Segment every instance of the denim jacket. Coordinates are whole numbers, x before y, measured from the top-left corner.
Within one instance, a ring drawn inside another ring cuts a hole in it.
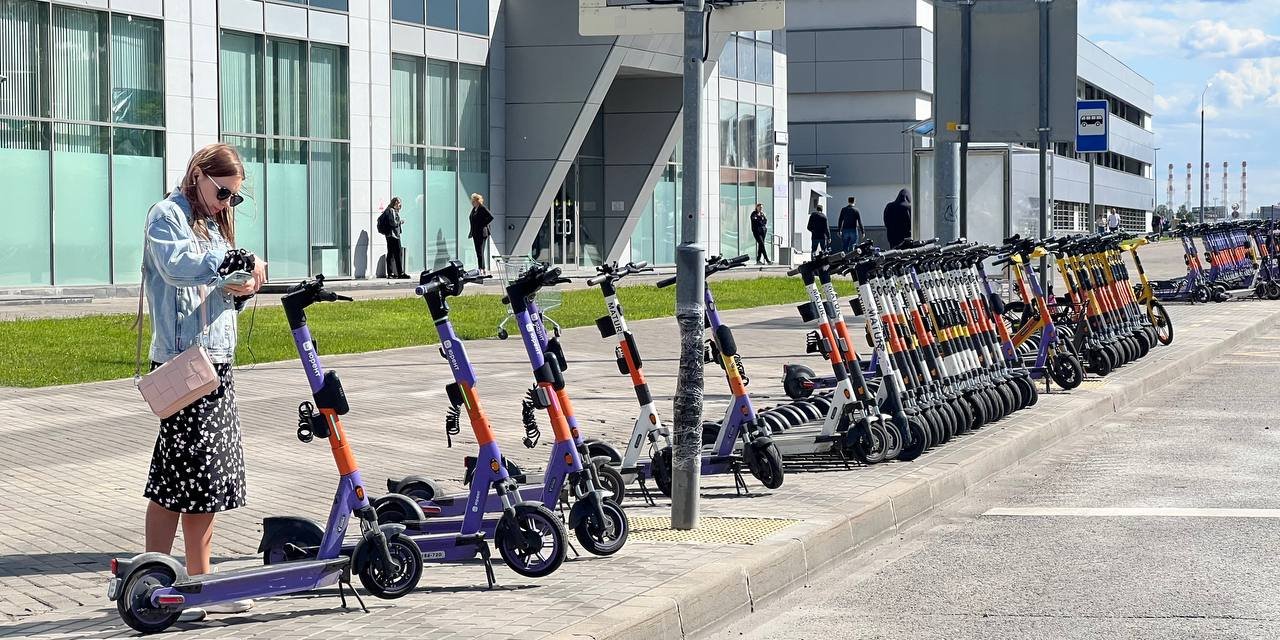
[[[233,296],[221,288],[222,279],[217,273],[230,247],[213,221],[208,222],[209,239],[198,238],[192,228],[192,210],[188,199],[177,190],[167,198],[154,205],[147,216],[142,281],[151,312],[152,334],[150,357],[153,362],[164,363],[190,347],[202,334],[199,285],[206,285],[207,336],[202,340],[212,361],[216,363],[232,363],[234,355],[238,326]]]

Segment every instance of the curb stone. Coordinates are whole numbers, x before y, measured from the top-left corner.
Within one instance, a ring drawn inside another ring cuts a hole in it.
[[[1208,362],[1280,323],[1280,312],[1269,312],[1238,332],[1225,331],[1206,345],[1175,357],[1163,357],[1145,364],[1138,378],[1121,381],[1112,379],[1108,385],[1090,394],[1087,404],[1032,425],[995,425],[997,441],[980,450],[938,450],[942,455],[925,463],[914,473],[868,492],[860,502],[863,506],[835,521],[813,521],[797,524],[755,546],[745,548],[726,563],[702,567],[674,579],[655,590],[575,624],[550,637],[559,640],[618,640],[698,637],[724,619],[752,612],[761,604],[779,598],[830,563],[847,557],[933,512],[939,506],[968,494],[969,489],[1019,464],[1033,454],[1133,404],[1185,375],[1188,363]]]

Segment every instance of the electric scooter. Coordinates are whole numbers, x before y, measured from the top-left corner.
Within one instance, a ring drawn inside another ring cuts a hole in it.
[[[446,422],[455,422],[465,407],[482,450],[468,465],[468,494],[445,494],[434,481],[422,475],[388,480],[388,486],[396,486],[416,501],[416,506],[436,514],[414,528],[420,533],[441,534],[457,528],[456,519],[461,516],[467,528],[473,519],[478,530],[499,537],[508,531],[502,524],[508,520],[508,502],[519,501],[533,517],[528,531],[513,532],[513,536],[545,540],[539,547],[528,550],[513,567],[524,576],[539,577],[551,573],[562,562],[568,546],[563,522],[553,514],[567,481],[578,491],[582,468],[572,462],[579,459],[569,429],[555,428],[556,439],[545,475],[537,478],[512,476],[510,466],[500,454],[488,421],[478,409],[475,373],[448,316],[447,298],[460,295],[463,284],[484,280],[477,271],[465,272],[458,261],[432,273],[424,272],[416,292],[426,300],[441,339],[441,352],[453,371],[456,382],[445,388],[451,405]],[[616,552],[625,540],[625,516],[617,506],[603,505],[604,517],[593,511],[591,519],[582,515],[596,494],[588,493],[585,503],[580,494],[569,523],[586,549],[600,556]],[[392,522],[409,514],[400,501],[377,499],[374,503],[382,519]],[[484,516],[502,513],[498,520]],[[501,552],[505,541],[497,540]],[[524,523],[526,518],[516,518],[516,522]],[[500,477],[502,486],[495,484]]]
[[[328,438],[340,478],[325,529],[305,518],[265,518],[261,550],[267,555],[300,552],[301,557],[274,564],[192,576],[170,555],[151,552],[112,561],[108,594],[126,624],[141,633],[158,633],[174,625],[183,609],[243,599],[275,596],[308,591],[337,584],[345,608],[345,587],[354,571],[367,591],[386,599],[400,598],[415,588],[422,574],[423,558],[416,545],[404,533],[404,525],[378,523],[375,511],[366,496],[355,458],[339,416],[348,413],[348,404],[336,371],[324,372],[306,321],[305,308],[315,303],[349,299],[324,289],[322,275],[292,287],[282,301],[315,402],[301,405],[297,438],[306,444],[316,437]],[[341,548],[351,515],[360,521],[361,539],[346,556]],[[297,545],[311,542],[319,546],[309,555]]]

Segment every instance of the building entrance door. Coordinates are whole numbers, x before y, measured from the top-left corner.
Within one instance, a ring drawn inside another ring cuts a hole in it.
[[[534,243],[533,254],[535,259],[565,267],[576,267],[580,265],[579,244],[579,176],[578,165],[576,161],[570,168],[565,180],[558,191],[546,218]]]

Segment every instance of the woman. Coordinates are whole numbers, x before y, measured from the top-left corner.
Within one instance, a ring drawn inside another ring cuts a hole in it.
[[[387,249],[386,260],[386,273],[388,279],[408,279],[409,277],[405,272],[404,257],[401,241],[401,233],[404,222],[399,213],[402,207],[401,198],[393,197],[388,206],[381,214],[378,221],[378,230],[385,236]]]
[[[904,241],[911,237],[912,229],[912,211],[910,193],[906,188],[899,191],[897,199],[885,206],[884,219],[890,249],[896,248]]]
[[[239,194],[245,172],[235,149],[225,144],[212,144],[197,151],[190,160],[179,187],[152,208],[147,216],[142,283],[151,309],[152,335],[150,354],[153,369],[201,340],[220,377],[221,387],[161,422],[143,495],[149,499],[146,518],[146,550],[170,554],[179,522],[183,528],[187,572],[192,575],[209,573],[214,514],[245,505],[246,495],[242,445],[232,377],[232,364],[237,338],[237,306],[258,291],[265,278],[265,262],[235,247],[234,207],[243,200]],[[182,621],[202,620],[206,612],[240,612],[252,607],[252,601],[244,600],[214,607],[184,610]],[[240,286],[223,283],[223,276],[239,270],[251,271],[252,279]]]
[[[487,263],[484,251],[491,233],[489,227],[494,218],[485,206],[483,196],[477,192],[470,195],[472,208],[469,218],[469,231],[468,235],[473,241],[479,269],[484,273]]]

